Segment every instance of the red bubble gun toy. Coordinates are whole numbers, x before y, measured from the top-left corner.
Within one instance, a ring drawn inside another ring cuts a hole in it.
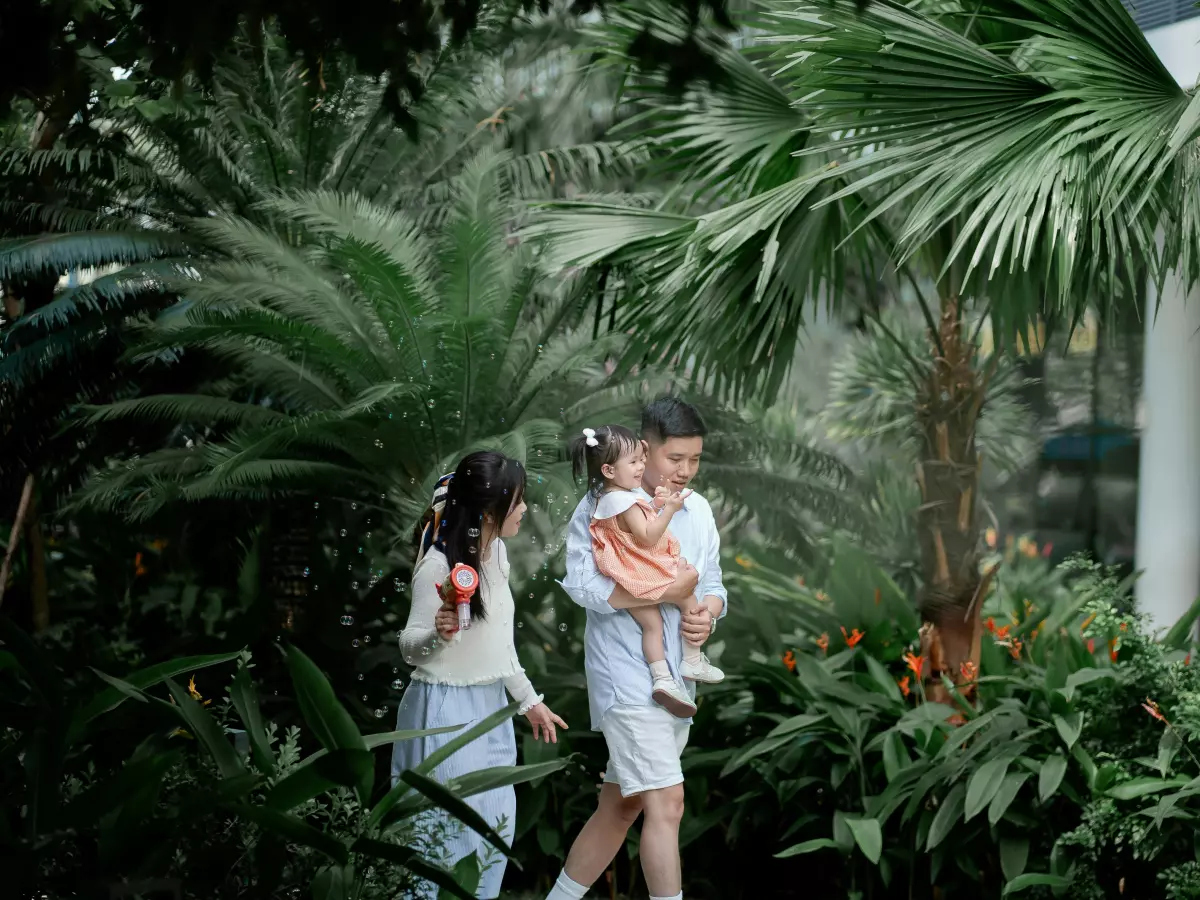
[[[460,631],[469,629],[471,622],[470,600],[479,584],[479,578],[475,569],[468,565],[460,563],[454,567],[450,574],[451,583],[456,593],[456,601]]]

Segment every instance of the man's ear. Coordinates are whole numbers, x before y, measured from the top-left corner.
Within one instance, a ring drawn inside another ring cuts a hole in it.
[[[647,440],[641,438],[640,442],[643,452],[648,455],[649,453],[649,444]]]

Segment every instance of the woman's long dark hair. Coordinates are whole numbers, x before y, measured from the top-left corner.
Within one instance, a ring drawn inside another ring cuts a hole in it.
[[[526,473],[521,463],[495,451],[479,451],[468,455],[461,460],[449,485],[442,517],[442,523],[434,545],[444,552],[451,569],[460,562],[473,567],[482,579],[481,553],[486,549],[482,543],[486,529],[485,518],[490,518],[498,531],[512,508],[522,500],[526,484]],[[478,587],[471,600],[472,619],[487,618]]]

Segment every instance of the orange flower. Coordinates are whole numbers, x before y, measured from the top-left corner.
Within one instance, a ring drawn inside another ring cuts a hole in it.
[[[995,634],[997,629],[995,622],[994,617],[988,617],[985,623],[985,627],[990,633]]]
[[[922,673],[925,660],[923,656],[913,654],[911,651],[905,654],[904,659],[908,667],[919,680],[922,677]]]
[[[990,527],[985,530],[984,536],[986,545],[993,550],[997,545],[997,533],[995,528]]]
[[[842,627],[841,632],[849,648],[854,648],[861,640],[866,635],[857,628],[855,628],[849,635],[844,627]]]
[[[1053,549],[1053,545],[1051,542],[1047,542],[1042,549],[1042,556],[1045,558],[1049,558],[1051,554]]]
[[[147,574],[148,570],[143,563],[143,555],[140,551],[135,554],[135,577],[140,577]]]
[[[1166,722],[1166,719],[1161,710],[1156,702],[1147,697],[1145,701],[1142,705],[1143,709],[1153,718],[1159,721]]]
[[[997,640],[1003,640],[1007,639],[1012,626],[1011,624],[1002,627],[993,629],[993,634]]]
[[[1093,613],[1084,620],[1080,627],[1081,636],[1090,625],[1096,618],[1096,613]]]
[[[964,681],[970,682],[975,680],[978,674],[978,668],[974,662],[968,660],[960,664],[960,673]]]
[[[794,579],[799,586],[804,587],[805,585],[805,580],[802,576],[798,576]]]
[[[1088,639],[1087,644],[1087,649],[1090,655],[1095,653],[1095,639]]]
[[[1109,641],[1109,652],[1111,661],[1115,663],[1118,659],[1118,639],[1114,638]]]
[[[783,662],[790,672],[795,672],[796,666],[795,655],[794,651],[789,650],[782,657]]]
[[[816,639],[815,643],[822,652],[827,652],[829,645],[829,637],[826,632]]]
[[[755,567],[755,563],[750,559],[742,555],[737,555],[735,558],[735,562],[740,566],[747,570]]]
[[[904,697],[906,698],[911,694],[910,681],[910,675],[906,675],[900,679],[899,679],[897,683]]]
[[[1184,665],[1190,665],[1192,655],[1190,651],[1189,652],[1185,658],[1184,663]]]
[[[1010,653],[1013,659],[1019,659],[1023,645],[1019,639],[1013,639],[1009,648]]]
[[[1121,632],[1123,632],[1127,631],[1128,625],[1128,623],[1122,622],[1119,627]]]
[[[163,538],[158,538],[151,542],[151,547],[157,552],[161,554],[168,544],[167,540]]]
[[[829,598],[825,592],[819,590],[815,592],[815,598],[819,601],[824,602],[828,602]]]
[[[196,686],[194,674],[190,679],[188,685],[188,691],[193,700],[202,701],[202,706],[210,706],[212,700],[204,700]]]

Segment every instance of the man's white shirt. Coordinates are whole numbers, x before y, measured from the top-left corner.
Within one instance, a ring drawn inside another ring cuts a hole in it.
[[[586,609],[585,666],[593,730],[599,730],[603,715],[615,704],[639,706],[653,705],[651,676],[641,648],[641,630],[628,611],[614,609],[608,601],[617,583],[597,571],[589,527],[597,499],[589,493],[580,501],[569,524],[566,546],[566,578],[560,583],[574,602]],[[727,612],[728,596],[722,582],[719,535],[710,505],[701,495],[693,491],[674,515],[668,529],[680,543],[682,558],[695,567],[699,578],[695,593],[698,600],[709,595],[722,599],[721,618]],[[681,612],[672,604],[659,605],[664,621],[666,658],[674,676],[678,679],[683,647],[680,631]],[[649,495],[639,488],[637,492],[649,501]],[[694,684],[686,683],[694,698]]]

